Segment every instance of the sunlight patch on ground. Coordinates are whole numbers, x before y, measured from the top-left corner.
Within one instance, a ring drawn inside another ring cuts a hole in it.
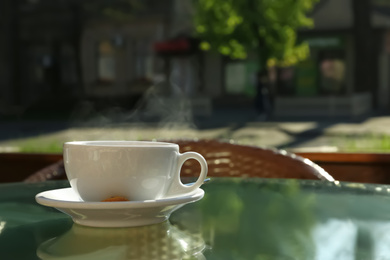
[[[315,129],[318,127],[318,123],[316,122],[288,122],[284,123],[280,123],[279,125],[280,129],[282,129],[291,133],[298,134],[302,132],[308,131],[314,129]]]
[[[236,141],[241,144],[252,145],[266,147],[277,147],[283,145],[292,141],[293,139],[288,135],[275,129],[271,131],[259,128],[248,127],[242,128],[237,130],[233,132],[230,138]]]
[[[11,153],[20,152],[20,148],[16,146],[0,146],[0,153]]]
[[[315,146],[311,147],[307,146],[309,147],[299,147],[291,149],[288,149],[291,151],[296,153],[300,152],[301,153],[306,153],[319,152],[330,153],[339,152],[340,149],[338,147],[334,146]]]
[[[0,142],[0,152],[32,152],[55,153],[61,153],[62,149],[63,143],[68,141],[95,140],[127,140],[131,141],[135,140],[160,140],[183,139],[219,139],[227,137],[228,127],[203,130],[184,128],[171,129],[150,127],[118,127],[96,128],[90,127],[88,128],[73,128],[53,133],[31,137],[9,140]]]

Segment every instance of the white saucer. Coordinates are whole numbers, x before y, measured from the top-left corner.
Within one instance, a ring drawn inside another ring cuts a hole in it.
[[[71,216],[75,223],[86,226],[101,227],[127,227],[148,225],[162,222],[168,219],[171,213],[188,203],[200,200],[204,195],[204,191],[200,188],[190,194],[165,199],[138,201],[110,202],[83,202],[75,193],[72,188],[59,189],[42,192],[36,195],[35,199],[40,204],[46,206],[53,207]]]

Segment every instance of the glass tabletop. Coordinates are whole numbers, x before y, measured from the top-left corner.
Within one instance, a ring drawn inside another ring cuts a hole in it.
[[[70,217],[52,208],[38,205],[33,196],[42,191],[70,186],[67,181],[55,181],[33,184],[16,183],[0,185],[0,259],[265,259],[319,259],[390,259],[390,186],[369,184],[343,183],[336,184],[319,181],[267,179],[212,178],[210,182],[202,186],[205,191],[205,197],[200,201],[188,204],[173,213],[168,221],[158,224],[148,226],[128,228],[98,228],[86,227],[74,224]]]

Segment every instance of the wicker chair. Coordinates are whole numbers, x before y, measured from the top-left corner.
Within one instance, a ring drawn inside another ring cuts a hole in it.
[[[208,163],[209,169],[208,176],[213,177],[251,177],[274,178],[317,179],[330,181],[334,181],[333,177],[318,165],[309,160],[282,150],[273,149],[242,145],[235,144],[213,140],[164,140],[169,142],[176,143],[180,146],[180,152],[193,151],[197,152],[203,155]],[[66,179],[66,176],[62,160],[41,170],[28,177],[25,182],[38,182],[47,180],[62,179]],[[183,166],[182,173],[182,177],[195,177],[200,171],[200,165],[194,160],[187,160]]]

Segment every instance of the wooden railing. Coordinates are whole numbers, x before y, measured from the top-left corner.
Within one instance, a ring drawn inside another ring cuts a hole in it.
[[[62,154],[37,154],[15,153],[0,153],[0,182],[16,182],[21,181],[28,177],[28,176],[41,169],[62,159]]]
[[[362,153],[296,153],[299,155],[309,159],[317,163],[332,175],[336,180],[345,181],[369,183],[377,183],[390,184],[390,154]],[[5,182],[17,182],[23,180],[35,172],[49,165],[57,162],[62,159],[62,154],[36,154],[14,153],[0,153],[0,183]]]
[[[390,184],[390,154],[370,153],[296,153],[315,162],[322,167],[336,179],[342,181],[360,182],[369,183],[377,183]]]

